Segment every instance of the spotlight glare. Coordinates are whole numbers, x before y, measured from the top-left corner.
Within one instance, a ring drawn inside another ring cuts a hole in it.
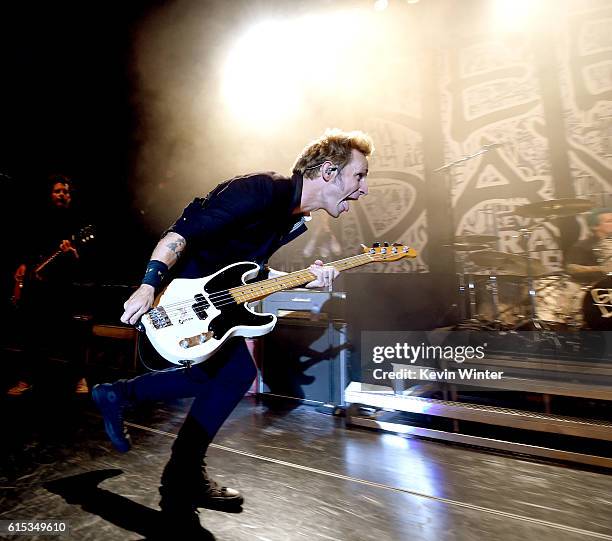
[[[354,50],[360,45],[361,30],[365,25],[366,17],[359,11],[345,11],[318,15],[311,15],[287,21],[276,20],[259,23],[242,36],[228,54],[223,74],[221,88],[223,98],[228,108],[242,123],[249,122],[263,129],[275,129],[281,121],[290,122],[303,104],[305,95],[310,91],[323,92],[333,89],[338,93],[339,85],[346,76],[346,70],[355,68],[346,61],[349,56],[358,57]],[[329,39],[329,27],[334,28],[333,41]],[[316,64],[315,59],[325,59],[322,65]]]
[[[234,113],[240,118],[251,118],[258,123],[265,120],[268,113],[273,109],[277,115],[286,115],[299,105],[300,99],[300,90],[296,82],[290,79],[292,56],[293,52],[290,47],[279,47],[278,43],[292,43],[286,28],[277,23],[270,22],[255,26],[247,33],[230,54],[224,76],[223,93]]]
[[[374,9],[377,11],[381,11],[385,10],[388,6],[389,3],[388,0],[376,0],[374,3]]]
[[[538,7],[538,0],[496,0],[493,4],[493,17],[496,24],[500,29],[508,31],[519,31],[525,29],[536,8]]]

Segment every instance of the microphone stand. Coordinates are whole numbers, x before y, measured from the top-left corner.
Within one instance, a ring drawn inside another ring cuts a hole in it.
[[[453,208],[453,186],[451,174],[451,169],[456,166],[504,145],[501,143],[493,143],[485,145],[475,152],[471,154],[464,155],[433,170],[434,173],[442,172],[446,172],[445,179],[446,194],[448,201],[448,208],[452,229],[452,235],[448,242],[452,245],[456,234],[456,227]],[[458,275],[459,285],[459,292],[462,297],[465,295],[466,286],[465,279],[465,260],[461,260],[461,271]],[[470,311],[475,310],[476,302],[473,297],[475,293],[473,282],[468,278],[468,291],[470,307]],[[466,303],[464,298],[462,304],[460,315],[464,321],[466,318]],[[470,312],[469,317],[473,318],[474,314]],[[457,256],[455,256],[455,263],[457,263]]]
[[[462,156],[456,160],[449,162],[433,170],[433,172],[440,172],[449,169],[454,166],[469,160],[485,153],[500,147],[504,145],[501,143],[494,143],[492,144],[485,145],[480,149],[472,154]]]

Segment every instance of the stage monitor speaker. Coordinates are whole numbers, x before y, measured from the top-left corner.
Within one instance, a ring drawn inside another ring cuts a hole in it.
[[[264,394],[268,394],[322,404],[344,405],[343,395],[346,384],[347,359],[349,354],[349,345],[346,338],[347,334],[346,323],[339,321],[328,322],[326,317],[316,320],[286,317],[280,317],[273,332],[264,337],[261,365],[261,380],[260,389]]]

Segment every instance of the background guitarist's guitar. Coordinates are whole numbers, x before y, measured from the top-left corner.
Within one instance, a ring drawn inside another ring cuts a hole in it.
[[[285,275],[249,284],[244,283],[257,275],[260,269],[255,262],[239,262],[228,266],[209,276],[198,279],[174,279],[157,299],[154,307],[142,317],[140,328],[144,330],[150,342],[160,355],[172,363],[179,365],[200,363],[210,357],[230,336],[256,337],[266,334],[274,328],[277,317],[271,314],[259,314],[250,309],[247,303],[261,299],[275,292],[300,286],[317,278],[308,268]],[[371,248],[364,247],[364,253],[327,264],[341,271],[373,262],[388,262],[417,257],[416,250],[397,243],[381,246],[377,243]]]
[[[47,257],[42,259],[36,266],[26,272],[26,275],[15,278],[13,294],[11,301],[16,307],[22,298],[24,287],[27,287],[27,282],[33,280],[40,280],[44,279],[44,270],[64,252],[59,249]],[[91,242],[94,238],[94,227],[91,225],[87,225],[71,236],[72,243],[76,246]]]

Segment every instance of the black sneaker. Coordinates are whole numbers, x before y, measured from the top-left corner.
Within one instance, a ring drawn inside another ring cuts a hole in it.
[[[244,499],[242,495],[237,490],[222,486],[213,480],[208,479],[202,484],[196,487],[189,487],[185,484],[178,486],[173,484],[170,486],[161,486],[159,490],[161,495],[160,507],[163,511],[173,513],[177,509],[189,509],[204,508],[223,511],[234,512],[240,512]]]
[[[123,410],[127,403],[121,394],[116,385],[107,383],[94,386],[92,390],[92,397],[95,403],[103,417],[105,429],[108,436],[116,450],[123,453],[129,451],[131,446],[131,442],[130,437],[124,425],[123,416]]]
[[[240,508],[244,502],[244,498],[238,490],[222,486],[212,479],[208,479],[206,483],[206,487],[196,493],[194,497],[194,503],[196,507],[222,510],[235,509]]]

